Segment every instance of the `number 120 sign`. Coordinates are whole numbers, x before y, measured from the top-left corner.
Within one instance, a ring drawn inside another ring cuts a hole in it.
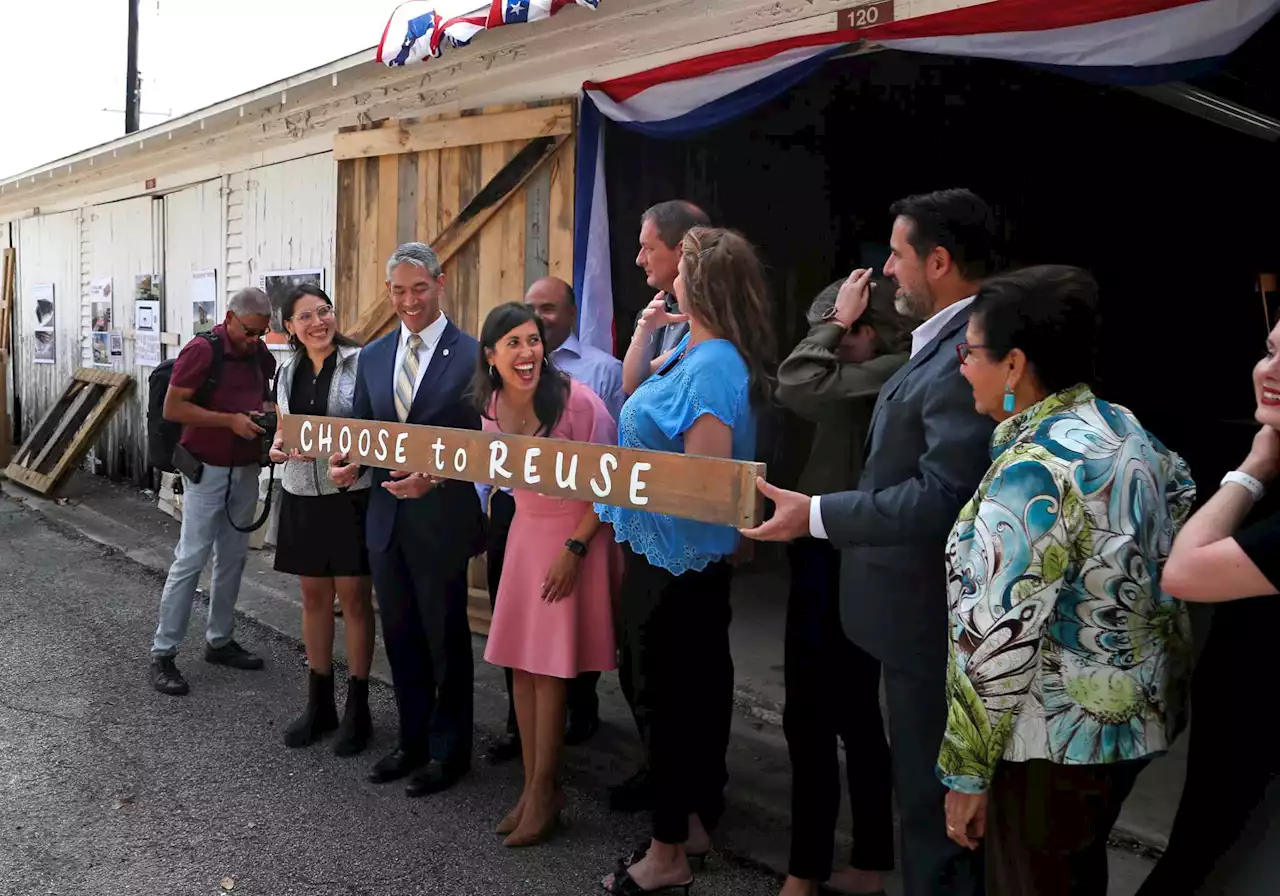
[[[859,30],[873,27],[894,21],[895,17],[894,0],[873,0],[873,2],[838,11],[837,30]]]

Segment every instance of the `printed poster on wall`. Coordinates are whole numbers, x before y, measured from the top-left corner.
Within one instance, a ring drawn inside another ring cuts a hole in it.
[[[212,270],[192,272],[192,312],[193,334],[209,333],[217,322],[217,302],[216,271]]]
[[[53,283],[38,283],[32,285],[32,293],[34,316],[34,353],[33,362],[39,364],[54,364],[56,360],[55,317],[55,292]]]
[[[161,361],[160,324],[160,302],[156,300],[138,300],[135,305],[135,363],[140,366],[158,366]]]
[[[260,276],[259,285],[267,294],[272,304],[271,332],[266,335],[263,341],[270,346],[282,348],[288,346],[288,335],[284,326],[282,312],[284,301],[294,287],[306,283],[313,283],[323,290],[324,286],[324,269],[298,269],[293,270],[265,272]]]
[[[95,366],[109,367],[113,366],[109,350],[109,335],[113,322],[113,307],[112,300],[113,284],[111,278],[100,278],[90,282],[90,293],[92,358]]]
[[[109,353],[111,358],[123,358],[123,333],[120,331],[111,331],[109,334]]]

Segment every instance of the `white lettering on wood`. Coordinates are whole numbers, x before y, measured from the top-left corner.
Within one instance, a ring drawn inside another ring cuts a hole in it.
[[[454,469],[460,473],[465,471],[468,462],[467,453],[465,448],[459,447],[455,453],[454,458]]]
[[[441,456],[445,446],[441,439],[438,437],[431,447],[434,454],[434,464],[437,470],[444,470],[444,462]],[[405,438],[402,434],[401,438]]]
[[[508,446],[502,441],[498,439],[490,441],[489,478],[494,479],[500,475],[507,479],[511,479],[513,475],[502,466],[508,455]]]
[[[534,465],[534,459],[542,453],[539,448],[533,447],[529,447],[526,452],[524,466],[524,479],[526,483],[532,485],[540,482],[541,477],[536,471]]]
[[[406,443],[409,433],[403,432],[397,435],[395,445],[395,461],[398,465],[407,463]]]
[[[594,476],[590,481],[590,485],[596,496],[602,499],[608,497],[611,491],[611,470],[616,470],[618,466],[618,460],[613,454],[605,452],[601,455],[600,464],[600,472],[603,485],[599,487]]]
[[[649,497],[640,495],[640,492],[645,489],[646,485],[640,478],[640,474],[651,469],[653,465],[643,462],[638,462],[633,464],[630,480],[630,487],[629,498],[631,503],[638,506],[642,506],[648,503]]]
[[[352,445],[352,434],[349,426],[343,426],[339,428],[338,443],[339,452],[345,455],[350,452]]]
[[[378,438],[377,447],[374,453],[375,458],[379,461],[385,461],[388,454],[388,446],[387,442],[389,433],[384,429],[378,430]]]
[[[361,456],[366,457],[370,454],[372,447],[372,432],[368,429],[364,429],[360,431],[357,441],[358,452]]]
[[[569,467],[567,476],[563,475],[562,467],[565,456],[562,451],[558,451],[556,458],[556,482],[558,488],[565,488],[576,490],[576,476],[578,464],[578,456],[576,453],[569,456]]]
[[[332,450],[332,424],[320,424],[318,428],[319,432],[318,443],[319,452],[323,455],[328,455]]]
[[[300,447],[304,453],[311,453],[313,446],[311,440],[311,435],[313,426],[312,422],[308,420],[303,422],[300,429]]]

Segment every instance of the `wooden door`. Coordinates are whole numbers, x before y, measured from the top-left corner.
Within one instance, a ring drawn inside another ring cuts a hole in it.
[[[431,245],[441,257],[446,278],[443,310],[455,324],[475,336],[489,310],[507,301],[520,301],[531,282],[549,274],[572,283],[574,179],[574,103],[566,102],[509,106],[415,121],[384,121],[362,129],[346,131],[335,137],[338,178],[335,278],[332,294],[342,331],[364,343],[388,331],[396,323],[385,288],[385,263],[398,245],[414,239]],[[487,632],[489,612],[484,563],[480,557],[471,564],[470,577],[472,630]]]

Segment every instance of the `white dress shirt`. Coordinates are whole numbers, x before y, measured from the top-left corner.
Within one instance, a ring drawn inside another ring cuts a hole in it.
[[[418,333],[422,341],[417,350],[419,364],[416,379],[413,386],[413,394],[416,399],[417,390],[423,379],[448,322],[442,311],[434,321]],[[393,396],[395,393],[396,385],[408,348],[408,339],[413,333],[402,321],[393,371],[392,384]]]
[[[914,357],[931,342],[954,317],[973,303],[975,296],[970,296],[939,311],[912,331],[911,357]],[[809,532],[812,537],[823,539],[828,538],[821,514],[821,495],[811,496],[809,512]]]

